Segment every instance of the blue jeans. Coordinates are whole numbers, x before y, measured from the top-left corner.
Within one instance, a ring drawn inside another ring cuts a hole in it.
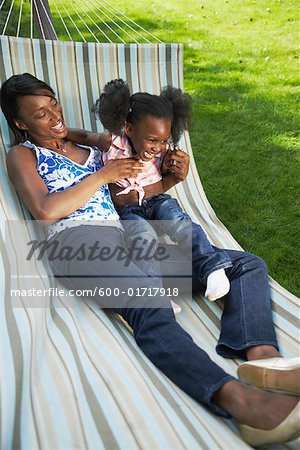
[[[234,378],[212,361],[206,352],[197,346],[189,334],[177,323],[168,297],[163,295],[155,300],[152,296],[128,295],[129,289],[138,287],[153,288],[161,286],[161,280],[149,277],[132,262],[127,266],[114,250],[118,247],[124,247],[124,236],[121,230],[111,227],[83,225],[59,232],[50,240],[50,244],[54,243],[59,250],[66,247],[74,249],[74,254],[78,255],[78,251],[83,245],[91,249],[96,241],[100,241],[102,247],[110,247],[113,254],[108,261],[103,261],[98,258],[48,258],[55,276],[60,278],[67,287],[75,289],[93,289],[101,286],[105,288],[119,287],[125,293],[116,299],[112,296],[104,298],[96,293],[95,298],[102,306],[109,307],[121,315],[132,328],[137,343],[153,363],[180,388],[197,400],[207,405],[216,413],[225,417],[229,417],[228,413],[214,403],[213,396],[220,387]],[[232,264],[226,271],[231,283],[231,289],[225,298],[220,337],[217,347],[217,352],[226,357],[245,357],[245,349],[252,346],[266,344],[278,348],[273,326],[266,265],[261,259],[251,254],[232,250],[226,252]],[[169,246],[174,248],[174,263],[169,265],[174,273],[179,249],[174,246]],[[202,289],[203,286],[195,273],[195,289]],[[215,251],[222,254],[223,250],[214,248]]]
[[[192,222],[190,217],[182,210],[176,199],[167,194],[159,194],[143,200],[142,205],[137,204],[127,205],[118,209],[119,214],[125,231],[127,248],[137,245],[139,239],[144,252],[147,253],[150,246],[152,251],[156,251],[154,244],[158,241],[157,231],[154,227],[159,227],[159,231],[165,233],[170,237],[172,241],[176,242],[185,253],[191,257],[194,269],[197,274],[198,279],[204,284],[209,274],[219,269],[225,269],[232,266],[231,261],[225,251],[221,252],[216,252],[214,248],[210,243],[204,231],[200,225]],[[153,275],[159,274],[159,264],[156,264],[152,261],[148,264],[146,257],[139,265],[145,273]],[[158,221],[152,222],[153,226],[147,221]]]

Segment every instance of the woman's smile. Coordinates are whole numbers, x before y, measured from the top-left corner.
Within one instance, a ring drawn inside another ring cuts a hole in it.
[[[49,139],[64,139],[67,134],[67,128],[64,122],[62,107],[55,97],[51,95],[31,95],[20,97],[18,100],[20,115],[18,123],[20,127],[25,130],[30,129],[30,135],[35,139],[49,140]],[[23,112],[23,111],[26,111],[26,117]]]
[[[62,131],[65,129],[65,126],[63,122],[61,121],[59,121],[58,124],[53,127],[50,128],[53,129],[53,130],[61,132]]]
[[[50,126],[51,130],[52,130],[59,134],[64,133],[66,131],[66,127],[64,123],[63,119],[59,121],[55,126],[51,127]]]

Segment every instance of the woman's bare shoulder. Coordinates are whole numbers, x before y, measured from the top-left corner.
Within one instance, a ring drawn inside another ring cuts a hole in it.
[[[27,171],[31,169],[36,169],[36,163],[37,159],[33,151],[27,147],[23,145],[15,145],[11,147],[6,156],[6,164],[9,175],[12,180],[16,176],[21,172]]]
[[[20,162],[20,160],[24,161],[25,160],[32,161],[36,161],[36,157],[34,153],[31,149],[26,146],[21,144],[18,144],[11,147],[6,155],[6,160],[7,164],[16,163]]]

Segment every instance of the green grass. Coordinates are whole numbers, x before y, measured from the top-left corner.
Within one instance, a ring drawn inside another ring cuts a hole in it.
[[[266,260],[271,275],[281,284],[296,295],[300,296],[299,273],[299,174],[298,106],[297,99],[299,80],[298,19],[299,20],[298,0],[210,0],[196,1],[192,0],[148,1],[119,0],[112,3],[164,42],[182,42],[185,48],[184,61],[185,90],[192,95],[194,103],[194,114],[191,137],[196,163],[207,195],[218,216],[242,246],[247,250],[257,254]],[[78,17],[73,13],[73,18],[82,30]],[[61,39],[67,36],[61,27]],[[80,40],[80,36],[72,36],[74,40]]]
[[[196,162],[206,194],[218,216],[244,248],[261,256],[266,260],[271,275],[281,284],[296,295],[300,295],[299,276],[299,171],[299,149],[296,96],[299,70],[298,33],[297,23],[299,10],[297,1],[241,1],[237,0],[137,2],[127,0],[120,3],[121,8],[135,20],[145,26],[151,23],[151,32],[166,42],[182,42],[185,48],[184,67],[185,90],[193,96],[194,115],[191,139]]]

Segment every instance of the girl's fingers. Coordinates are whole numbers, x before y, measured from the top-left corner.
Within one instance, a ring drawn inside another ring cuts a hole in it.
[[[189,158],[188,154],[182,151],[179,153],[175,152],[171,154],[171,160],[182,161],[187,160],[188,162]]]
[[[176,154],[178,154],[176,155],[182,156],[186,155],[186,152],[179,148],[180,147],[175,146],[175,150],[171,153]]]

